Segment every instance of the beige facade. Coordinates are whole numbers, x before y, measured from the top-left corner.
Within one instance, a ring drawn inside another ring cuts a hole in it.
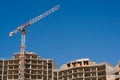
[[[80,60],[76,60],[63,65],[59,70],[54,70],[53,76],[53,80],[107,80],[107,74],[112,71],[114,71],[114,67],[111,65],[107,63],[103,63],[95,64],[97,63],[90,61],[92,60],[86,59],[78,59]]]
[[[120,63],[115,67],[110,64],[105,62],[101,63],[96,63],[87,58],[84,58],[72,61],[65,64],[61,66],[62,67],[58,69],[56,66],[56,63],[51,59],[46,59],[39,57],[36,53],[30,52],[26,52],[25,55],[24,73],[24,80],[120,80]],[[18,53],[13,55],[13,59],[7,60],[0,60],[0,80],[19,80],[20,71],[19,73],[20,65],[20,53]]]
[[[120,61],[115,68],[115,70],[114,71],[110,73],[110,77],[109,80],[120,80]]]
[[[51,59],[46,59],[40,58],[37,54],[33,53],[26,53],[25,56],[25,62],[24,66],[25,70],[24,70],[25,72],[24,73],[25,77],[24,75],[25,79],[23,80],[52,80],[52,73],[54,68],[55,70],[56,66],[53,60]],[[19,66],[20,68],[19,64],[20,66],[19,62],[19,58],[20,54],[19,53],[14,55],[12,60],[0,60],[0,80],[18,80],[19,76]]]

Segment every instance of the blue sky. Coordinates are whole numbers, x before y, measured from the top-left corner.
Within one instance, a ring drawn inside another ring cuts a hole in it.
[[[61,7],[60,10],[48,16],[36,23],[27,28],[26,43],[27,47],[27,51],[32,52],[38,53],[41,57],[54,59],[58,65],[59,66],[69,61],[81,58],[89,58],[93,61],[98,62],[96,63],[103,62],[108,62],[114,65],[116,65],[120,59],[120,4],[119,6],[120,2],[119,0],[0,0],[0,28],[1,26],[0,33],[0,44],[1,48],[0,49],[0,58],[12,58],[13,54],[20,51],[20,43],[21,35],[19,32],[10,39],[8,36],[9,32],[13,31],[16,28],[26,22],[38,15],[53,7],[59,3]]]

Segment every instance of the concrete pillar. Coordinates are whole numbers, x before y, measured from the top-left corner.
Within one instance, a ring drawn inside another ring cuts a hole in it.
[[[98,80],[98,70],[96,66],[96,80]]]
[[[2,80],[3,80],[4,74],[4,61],[3,59],[2,68]]]
[[[47,67],[47,80],[48,80],[48,58],[47,61],[47,65],[46,63]]]
[[[72,80],[74,77],[72,74]],[[72,72],[73,73],[73,69]]]

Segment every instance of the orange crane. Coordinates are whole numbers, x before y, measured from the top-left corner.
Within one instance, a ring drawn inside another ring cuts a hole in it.
[[[25,79],[24,75],[25,71],[24,72],[25,67],[24,69],[25,65],[24,66],[25,62],[25,49],[26,45],[25,47],[26,35],[26,28],[40,20],[49,15],[56,11],[60,8],[60,5],[58,5],[45,12],[30,20],[26,23],[20,26],[16,29],[13,31],[9,33],[10,38],[11,37],[15,34],[19,32],[23,33],[22,34],[21,39],[21,49],[20,60],[19,64],[20,62],[19,71],[19,80],[24,80]]]

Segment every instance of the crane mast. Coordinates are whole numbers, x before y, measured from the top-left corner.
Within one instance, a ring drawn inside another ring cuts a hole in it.
[[[26,39],[26,28],[35,23],[47,16],[58,10],[60,7],[60,5],[58,5],[45,12],[30,20],[26,23],[21,26],[17,27],[18,28],[13,31],[9,33],[10,38],[11,37],[15,34],[19,32],[21,32],[22,36],[21,34],[21,50],[20,59],[19,64],[20,62],[19,71],[19,80],[24,80],[25,78],[25,69],[24,71],[25,67],[25,53],[26,49],[25,51],[26,47],[25,43]]]

